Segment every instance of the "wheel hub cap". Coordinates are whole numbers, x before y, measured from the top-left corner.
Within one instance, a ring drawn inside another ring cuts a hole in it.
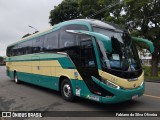
[[[67,84],[65,84],[63,88],[64,95],[67,97],[70,97],[71,93],[71,89],[69,85]]]

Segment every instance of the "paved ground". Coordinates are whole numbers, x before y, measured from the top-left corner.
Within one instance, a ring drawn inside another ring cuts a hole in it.
[[[58,92],[51,90],[46,89],[32,85],[24,83],[22,84],[16,84],[6,76],[5,69],[5,67],[0,66],[0,111],[23,111],[27,110],[28,111],[106,111],[105,113],[105,114],[109,114],[109,112],[106,112],[111,110],[116,111],[160,111],[160,83],[158,83],[146,82],[146,87],[144,96],[141,97],[133,101],[126,102],[117,104],[102,104],[87,100],[81,99],[77,99],[77,101],[73,103],[67,102],[63,100],[61,96]],[[56,119],[62,119],[60,118],[56,118]],[[64,118],[67,119],[71,119],[69,118]],[[87,119],[85,118],[80,118],[83,119]],[[113,118],[116,119],[118,118]]]

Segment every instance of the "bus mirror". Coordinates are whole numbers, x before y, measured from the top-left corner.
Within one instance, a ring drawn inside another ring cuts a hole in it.
[[[89,35],[90,36],[94,37],[98,40],[102,41],[102,43],[103,43],[105,48],[108,53],[111,53],[112,51],[112,46],[111,39],[109,37],[99,33],[95,32],[86,31],[82,30],[66,30],[66,32],[77,34]]]
[[[142,42],[149,46],[149,49],[152,54],[154,51],[154,46],[152,42],[147,39],[140,38],[136,37],[132,37],[132,39],[133,41]]]

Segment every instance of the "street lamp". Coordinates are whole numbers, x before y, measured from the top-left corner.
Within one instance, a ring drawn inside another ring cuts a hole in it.
[[[35,33],[40,32],[34,27],[29,25],[27,26],[35,30]]]

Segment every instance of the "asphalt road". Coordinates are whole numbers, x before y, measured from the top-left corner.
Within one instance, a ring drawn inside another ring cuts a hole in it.
[[[71,103],[66,101],[62,99],[61,95],[58,92],[40,87],[32,85],[25,83],[19,84],[15,84],[14,81],[7,77],[5,71],[5,67],[0,66],[0,111],[106,111],[104,114],[110,114],[107,111],[160,111],[160,83],[156,83],[148,82],[145,83],[145,94],[141,97],[133,101],[130,101],[117,104],[103,104],[97,103],[92,101],[79,98],[78,98],[76,102]],[[64,118],[67,119],[71,119],[69,118]]]

